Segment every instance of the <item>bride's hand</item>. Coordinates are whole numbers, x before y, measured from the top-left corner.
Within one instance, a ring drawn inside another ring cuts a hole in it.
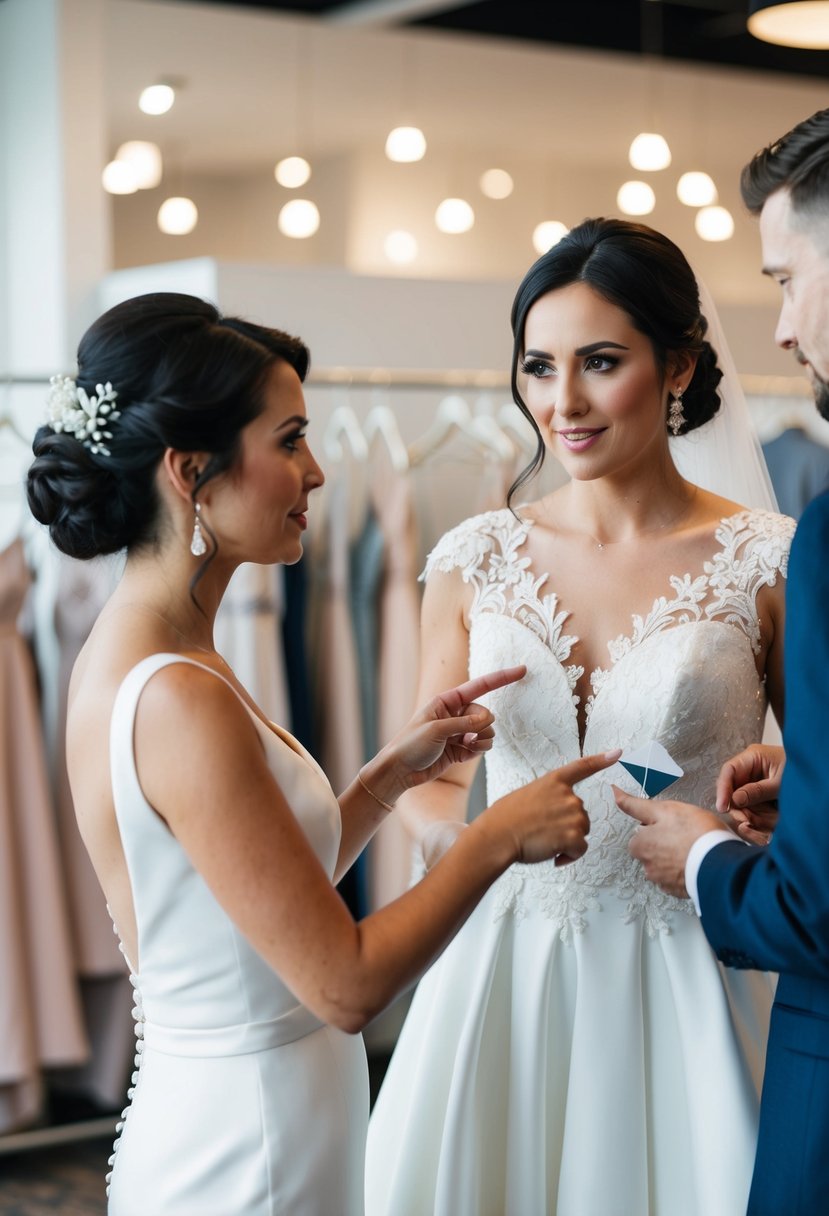
[[[522,665],[485,674],[437,695],[415,713],[409,722],[383,750],[391,754],[391,761],[402,789],[412,788],[434,780],[453,765],[474,759],[491,748],[494,736],[494,715],[485,707],[477,703],[477,698],[522,679],[527,669]]]

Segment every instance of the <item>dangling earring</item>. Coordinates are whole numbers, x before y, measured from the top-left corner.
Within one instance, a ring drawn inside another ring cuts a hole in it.
[[[207,546],[201,529],[200,520],[201,504],[197,501],[194,505],[195,513],[193,532],[190,544],[190,551],[192,555],[198,557],[205,554],[207,550]]]
[[[683,409],[683,390],[679,387],[675,392],[669,407],[668,418],[668,427],[674,436],[678,435],[686,421]]]

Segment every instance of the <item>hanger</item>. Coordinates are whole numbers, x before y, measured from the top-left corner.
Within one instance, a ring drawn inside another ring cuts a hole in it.
[[[324,433],[323,444],[326,455],[329,460],[340,462],[345,459],[347,453],[355,460],[360,463],[367,461],[369,453],[368,444],[355,411],[349,404],[341,404],[334,408]]]
[[[491,443],[494,451],[498,452],[500,460],[505,463],[514,461],[519,444],[506,432],[496,415],[494,401],[490,393],[481,393],[476,401],[473,421],[476,428],[487,442]]]
[[[323,436],[323,446],[327,460],[333,465],[339,465],[339,473],[328,480],[322,491],[322,500],[318,500],[327,517],[330,510],[341,510],[343,501],[347,515],[347,531],[352,542],[356,540],[365,525],[368,500],[368,487],[364,467],[368,461],[369,449],[357,415],[347,400],[347,393],[337,394],[343,402],[334,407]],[[339,484],[345,495],[344,500],[338,495],[330,498],[335,482]]]
[[[397,472],[405,472],[409,466],[409,455],[401,435],[396,415],[390,406],[378,400],[369,411],[362,428],[369,450],[375,441],[382,441],[389,457],[393,468]]]
[[[518,448],[527,456],[534,456],[537,445],[537,438],[532,426],[514,403],[504,403],[497,412],[497,420],[500,426],[513,440]]]
[[[471,441],[493,459],[503,459],[503,443],[494,439],[490,429],[479,425],[479,420],[473,416],[466,401],[462,397],[452,394],[442,399],[437,408],[435,418],[430,427],[408,449],[409,463],[414,466],[428,458],[456,434],[460,434]]]

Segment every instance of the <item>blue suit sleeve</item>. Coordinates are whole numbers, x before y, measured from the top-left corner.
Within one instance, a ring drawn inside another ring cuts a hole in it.
[[[725,964],[829,979],[829,493],[810,503],[798,527],[790,553],[785,636],[785,715],[784,742],[787,758],[781,789],[779,823],[770,847],[747,849],[741,842],[719,844],[703,860],[697,879],[704,930],[717,954]]]

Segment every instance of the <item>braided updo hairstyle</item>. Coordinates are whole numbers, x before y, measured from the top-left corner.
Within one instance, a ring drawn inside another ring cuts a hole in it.
[[[209,458],[194,486],[192,499],[206,482],[232,467],[240,450],[240,432],[263,410],[262,391],[268,370],[278,358],[287,361],[304,380],[309,364],[309,351],[299,339],[254,323],[222,315],[212,304],[183,293],[152,293],[130,299],[106,311],[87,331],[79,343],[77,385],[93,395],[98,384],[112,383],[120,416],[112,425],[109,453],[94,453],[72,434],[41,426],[33,442],[34,459],[28,471],[27,492],[30,508],[37,521],[47,525],[55,545],[69,556],[84,559],[150,545],[158,539],[160,502],[155,483],[156,471],[166,449],[208,452]]]
[[[513,399],[533,426],[538,443],[534,457],[510,490],[510,498],[542,465],[545,452],[544,442],[518,388],[518,374],[523,353],[525,321],[530,308],[542,295],[577,282],[584,282],[627,314],[635,327],[650,340],[659,370],[664,374],[670,352],[688,351],[697,355],[695,371],[681,401],[685,419],[680,434],[688,433],[712,419],[721,405],[717,387],[722,376],[714,349],[705,337],[709,323],[700,311],[699,286],[685,255],[669,238],[645,225],[618,219],[593,218],[583,221],[532,265],[517,290],[510,317],[514,339],[511,374]]]

